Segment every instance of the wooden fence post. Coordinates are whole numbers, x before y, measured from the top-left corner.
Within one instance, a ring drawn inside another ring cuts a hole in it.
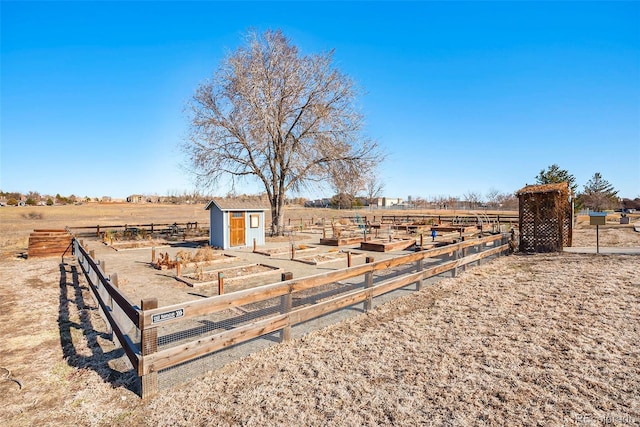
[[[151,262],[154,263],[155,263],[156,259],[156,252],[155,247],[152,247],[151,250]]]
[[[420,259],[416,261],[417,269],[418,272],[422,272],[424,268],[424,258],[420,258]],[[416,283],[416,290],[419,291],[421,290],[423,286],[424,278],[421,276],[419,280]]]
[[[223,295],[224,293],[224,275],[222,272],[218,272],[218,293],[219,295]]]
[[[454,252],[454,260],[456,261],[459,259],[460,251],[461,250],[457,249]],[[456,265],[456,267],[452,269],[452,277],[456,277],[458,272],[458,268]]]
[[[143,360],[146,355],[152,354],[157,352],[157,328],[148,328],[144,327],[141,331],[141,349]],[[158,390],[158,373],[154,371],[142,376],[141,377],[141,395],[142,399],[147,399],[156,394]],[[141,300],[141,307],[143,311],[158,308],[158,302],[157,298],[149,298]]]
[[[373,286],[373,272],[371,271],[366,273],[365,274],[365,280],[364,287],[365,289],[370,288]],[[364,304],[364,311],[368,311],[372,309],[372,298],[373,297],[369,296],[365,299]],[[365,263],[369,264],[374,262],[374,258],[372,257],[366,257],[365,262]]]
[[[348,251],[347,254],[347,267],[351,267],[352,265],[352,255],[350,251]]]
[[[463,258],[467,256],[467,247],[466,247],[462,249],[462,256]],[[466,264],[462,266],[462,271],[465,272],[466,270]]]
[[[119,340],[114,337],[113,331],[109,322],[105,322],[107,323],[108,333],[111,334],[111,340],[113,344],[114,344],[116,348],[121,348]],[[113,287],[117,288],[119,287],[118,276],[116,272],[109,276],[109,282]],[[107,299],[107,304],[111,307],[113,313],[113,300],[110,293]]]
[[[286,294],[281,296],[281,306],[280,313],[285,314],[290,312],[292,308],[292,295],[291,290]],[[288,325],[281,329],[280,336],[280,342],[285,342],[291,340],[291,328],[290,324],[286,324]],[[281,276],[282,281],[293,280],[293,273],[289,272],[284,272]]]

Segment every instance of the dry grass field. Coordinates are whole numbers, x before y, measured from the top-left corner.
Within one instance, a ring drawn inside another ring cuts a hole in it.
[[[30,229],[105,223],[207,221],[202,206],[181,207],[182,212],[150,206],[94,206],[87,207],[23,208],[0,208],[0,337],[0,418],[5,426],[86,426],[147,425],[152,426],[263,425],[452,425],[456,426],[557,425],[640,425],[640,280],[638,256],[558,254],[503,257],[439,282],[418,293],[392,301],[369,312],[285,344],[271,347],[142,402],[131,389],[132,375],[111,370],[111,366],[121,369],[121,351],[113,348],[83,279],[72,262],[61,266],[59,258],[25,259],[17,255],[24,251]],[[640,246],[639,235],[628,228],[613,227],[601,238],[600,245]],[[589,227],[576,228],[573,239],[588,244],[594,233]],[[42,212],[42,217],[22,214],[31,211]]]

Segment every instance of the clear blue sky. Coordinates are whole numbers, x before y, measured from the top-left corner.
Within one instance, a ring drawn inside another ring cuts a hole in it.
[[[335,49],[336,66],[356,81],[367,93],[358,101],[367,121],[366,134],[378,140],[389,155],[379,174],[386,182],[384,194],[389,197],[485,194],[490,188],[509,193],[534,182],[539,171],[555,163],[575,176],[580,189],[598,171],[625,197],[640,197],[640,2],[190,2],[1,2],[1,129],[0,190],[97,197],[193,191],[192,181],[180,166],[184,160],[178,146],[188,132],[184,105],[197,88],[218,66],[225,53],[236,48],[247,29],[280,29],[306,54]],[[259,186],[247,184],[246,192],[260,191]]]

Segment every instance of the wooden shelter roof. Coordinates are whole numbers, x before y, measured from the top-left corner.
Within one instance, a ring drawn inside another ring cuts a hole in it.
[[[517,190],[516,195],[532,194],[537,193],[549,193],[553,192],[564,193],[568,193],[568,182],[564,182],[560,183],[549,184],[531,185],[527,185],[518,191]]]

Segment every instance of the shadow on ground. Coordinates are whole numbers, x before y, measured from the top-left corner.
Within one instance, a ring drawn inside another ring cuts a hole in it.
[[[104,332],[97,331],[92,322],[92,313],[98,309],[89,295],[89,302],[84,299],[88,296],[89,289],[85,286],[80,285],[78,277],[78,267],[62,262],[60,266],[60,288],[58,324],[59,328],[60,342],[65,360],[70,366],[81,369],[90,369],[98,373],[103,380],[115,387],[123,387],[138,394],[138,378],[135,372],[120,360],[124,354],[124,350],[116,348],[105,352],[98,340],[112,340],[111,334]],[[120,365],[123,369],[117,370],[112,368],[109,364]],[[82,336],[86,342],[82,343]]]

